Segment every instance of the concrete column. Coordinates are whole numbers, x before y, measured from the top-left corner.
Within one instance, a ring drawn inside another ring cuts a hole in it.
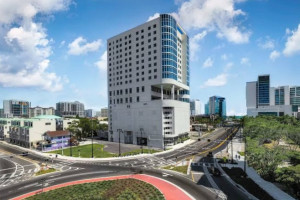
[[[172,84],[171,95],[171,99],[174,100],[174,95],[175,97],[174,92],[175,86],[173,85]]]
[[[161,85],[161,100],[163,100],[163,85]]]

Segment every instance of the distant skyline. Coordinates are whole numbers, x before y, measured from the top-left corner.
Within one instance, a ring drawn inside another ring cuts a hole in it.
[[[106,62],[106,40],[111,37],[145,22],[158,16],[158,13],[171,13],[187,32],[190,38],[191,56],[190,67],[191,79],[190,83],[191,99],[198,99],[204,104],[208,101],[209,97],[214,95],[226,97],[227,115],[239,115],[246,114],[246,82],[255,81],[260,74],[271,74],[271,86],[288,85],[300,85],[300,2],[292,0],[280,0],[276,1],[264,0],[134,0],[88,0],[84,1],[68,0],[48,0],[42,1],[34,0],[20,1],[14,0],[10,1],[0,0],[0,109],[3,100],[12,99],[26,100],[31,102],[32,107],[38,106],[53,107],[60,101],[79,101],[85,104],[85,108],[99,110],[107,105]]]

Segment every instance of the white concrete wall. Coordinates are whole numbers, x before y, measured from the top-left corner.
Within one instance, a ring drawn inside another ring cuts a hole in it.
[[[255,108],[256,106],[256,81],[254,82],[247,82],[246,85],[246,104],[247,108]]]

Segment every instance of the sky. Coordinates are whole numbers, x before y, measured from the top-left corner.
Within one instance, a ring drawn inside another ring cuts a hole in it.
[[[107,106],[106,61],[106,40],[111,37],[156,17],[161,13],[168,13],[173,15],[189,35],[191,52],[190,69],[190,89],[191,99],[199,99],[203,104],[207,102],[209,97],[215,95],[226,97],[227,115],[242,115],[246,114],[245,88],[248,81],[256,81],[259,74],[271,74],[271,86],[288,85],[300,85],[300,1],[292,0],[136,0],[12,0],[0,0],[0,101],[7,99],[17,99],[30,101],[32,106],[53,106],[60,101],[79,101],[85,103],[85,108],[98,110]]]

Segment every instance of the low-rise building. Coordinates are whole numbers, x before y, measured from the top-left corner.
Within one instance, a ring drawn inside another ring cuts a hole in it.
[[[79,123],[79,119],[75,118],[67,118],[63,119],[63,130],[67,130],[71,124],[75,121],[78,121]]]
[[[42,144],[41,148],[43,152],[44,151],[51,151],[61,149],[70,146],[70,132],[66,130],[62,130],[60,131],[47,131],[44,135],[44,141],[46,141],[46,143]]]
[[[17,145],[29,148],[36,148],[39,144],[44,139],[43,136],[47,131],[55,131],[56,129],[56,120],[54,119],[23,119],[19,118],[21,119],[12,119],[9,128],[9,142]]]
[[[103,117],[107,118],[108,116],[108,108],[102,108],[101,111],[101,117]]]
[[[55,109],[53,107],[45,108],[37,106],[37,107],[30,108],[30,118],[36,117],[42,115],[55,115]]]
[[[0,118],[0,140],[5,140],[9,139],[9,128],[11,124],[11,120],[13,119],[10,118]]]

